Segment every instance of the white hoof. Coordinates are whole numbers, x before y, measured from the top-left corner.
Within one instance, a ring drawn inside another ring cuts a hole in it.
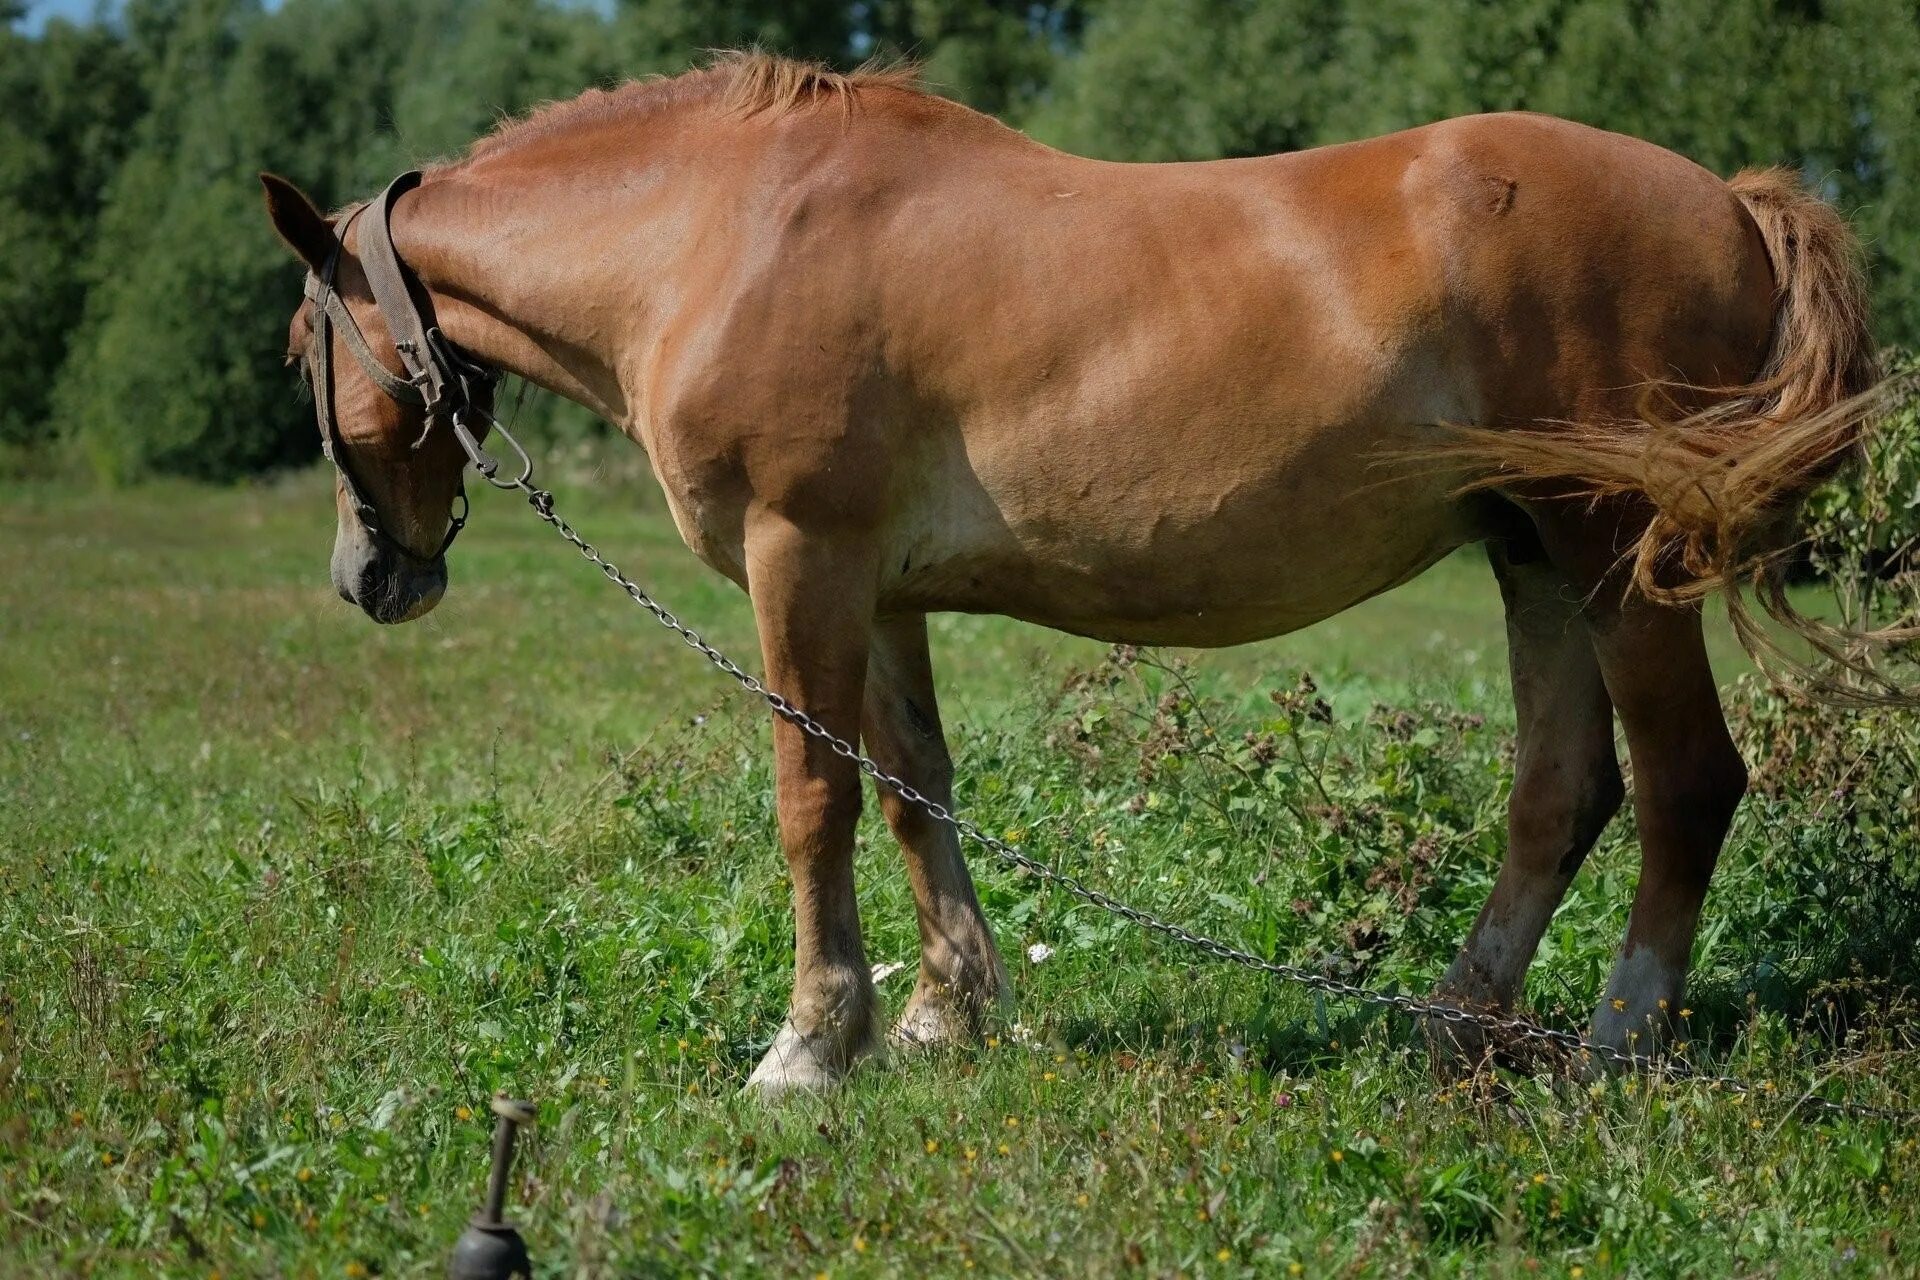
[[[1649,948],[1641,948],[1619,959],[1592,1019],[1588,1039],[1636,1059],[1649,1057],[1662,1049],[1671,1032],[1684,989],[1684,973],[1660,961]],[[1613,1060],[1603,1065],[1611,1070],[1626,1065]]]
[[[819,1034],[808,1035],[797,1032],[788,1021],[746,1082],[745,1091],[767,1100],[795,1092],[822,1093],[829,1091],[845,1079],[861,1060],[881,1055],[881,1046],[862,1036],[850,1048],[835,1037]]]

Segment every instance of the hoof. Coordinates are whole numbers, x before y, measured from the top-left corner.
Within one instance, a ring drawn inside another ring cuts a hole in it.
[[[996,963],[991,971],[967,988],[929,980],[923,973],[912,997],[896,1022],[889,1038],[903,1048],[924,1049],[971,1046],[980,1042],[989,1026],[1013,1019],[1015,1005],[1004,970]]]
[[[1448,1078],[1464,1078],[1490,1067],[1501,1046],[1486,1028],[1470,1023],[1454,1023],[1441,1018],[1430,1016],[1424,1020],[1424,1031],[1430,1058],[1437,1072]]]
[[[1454,1022],[1432,1015],[1423,1019],[1423,1028],[1435,1068],[1448,1076],[1464,1076],[1485,1069],[1505,1046],[1497,1034],[1474,1022]],[[1464,953],[1429,997],[1430,1002],[1469,1013],[1505,1016],[1508,1011],[1486,983],[1477,981]]]
[[[1665,1016],[1636,1010],[1630,1005],[1624,1009],[1616,1007],[1616,997],[1602,1000],[1589,1026],[1585,1037],[1591,1042],[1633,1059],[1633,1069],[1645,1068],[1660,1053],[1669,1039]],[[1585,1074],[1590,1078],[1629,1070],[1628,1064],[1612,1057],[1589,1052],[1583,1055],[1586,1060]]]
[[[824,1034],[801,1034],[787,1021],[747,1081],[742,1091],[769,1100],[793,1093],[825,1094],[844,1080],[861,1061],[881,1056],[883,1048],[869,1035],[860,1037],[849,1047],[840,1038]]]
[[[970,1018],[954,1002],[936,999],[923,1000],[917,994],[894,1024],[890,1037],[893,1043],[906,1050],[925,1050],[969,1046],[978,1042],[981,1037],[977,1019]]]
[[[1640,1067],[1661,1053],[1673,1036],[1684,990],[1684,972],[1661,963],[1649,949],[1641,949],[1620,958],[1591,1020],[1587,1039],[1632,1057]],[[1594,1056],[1599,1070],[1612,1072],[1626,1069],[1626,1064]]]
[[[1565,1052],[1515,1030],[1491,1027],[1475,1022],[1453,1022],[1433,1015],[1424,1020],[1424,1029],[1435,1072],[1453,1080],[1478,1075],[1497,1065],[1530,1073],[1564,1063]],[[1511,1007],[1475,1002],[1443,988],[1432,996],[1431,1001],[1473,1014],[1505,1019],[1515,1016]]]

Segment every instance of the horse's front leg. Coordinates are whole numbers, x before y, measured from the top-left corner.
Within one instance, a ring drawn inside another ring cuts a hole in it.
[[[915,898],[921,946],[918,984],[897,1025],[896,1038],[904,1044],[933,1045],[968,1041],[978,1034],[985,1016],[1011,1010],[1010,984],[972,883],[956,831],[883,785],[878,788],[883,812],[905,855]],[[940,805],[951,806],[953,767],[942,730],[930,663],[924,614],[882,620],[875,628],[866,687],[865,741],[878,765]]]
[[[748,1088],[771,1096],[793,1089],[824,1089],[839,1080],[861,1058],[879,1050],[881,1018],[862,944],[852,865],[855,830],[861,807],[861,775],[855,765],[788,720],[776,717],[774,727],[778,824],[792,882],[795,924],[795,980],[787,1020],[748,1082]],[[858,740],[872,616],[875,575],[871,545],[808,534],[778,516],[762,515],[749,524],[746,552],[749,586],[761,638],[767,684],[835,735],[850,743]]]

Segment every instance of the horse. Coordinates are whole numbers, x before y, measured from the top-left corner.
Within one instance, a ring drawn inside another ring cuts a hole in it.
[[[1552,912],[1626,793],[1614,740],[1617,718],[1630,760],[1642,868],[1624,937],[1588,1032],[1596,1043],[1642,1054],[1670,1030],[1717,851],[1747,784],[1702,643],[1701,597],[1775,561],[1807,491],[1860,447],[1876,377],[1857,247],[1844,220],[1787,171],[1746,171],[1728,181],[1652,143],[1533,113],[1482,114],[1299,153],[1194,163],[1123,164],[1065,155],[884,68],[845,73],[763,54],[736,54],[675,77],[592,91],[510,122],[391,193],[375,233],[364,204],[328,218],[288,180],[262,174],[272,226],[312,274],[289,331],[290,358],[308,365],[339,477],[332,577],[340,595],[383,624],[419,617],[441,598],[465,454],[419,395],[418,345],[376,301],[369,275],[399,269],[414,305],[471,369],[507,370],[596,412],[644,448],[685,545],[751,597],[768,686],[942,806],[953,786],[926,635],[930,611],[989,612],[1112,642],[1211,648],[1292,632],[1406,581],[1465,544],[1484,543],[1504,602],[1518,735],[1504,865],[1435,997],[1463,1009],[1510,1009]],[[789,1011],[747,1088],[769,1093],[827,1088],[888,1043],[862,940],[851,859],[863,788],[856,765],[778,715],[772,726],[779,838],[791,873],[796,958]],[[952,829],[885,788],[878,800],[906,859],[920,927],[919,977],[892,1037],[911,1046],[966,1042],[1011,1001],[1008,977]]]

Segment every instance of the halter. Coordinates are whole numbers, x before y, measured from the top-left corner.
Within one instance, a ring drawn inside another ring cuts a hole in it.
[[[427,421],[412,447],[417,450],[425,444],[437,422],[446,421],[466,455],[488,480],[497,484],[498,463],[482,451],[469,420],[498,429],[489,411],[500,374],[457,348],[431,320],[431,303],[416,277],[400,260],[391,236],[390,216],[397,199],[421,183],[421,173],[412,170],[397,176],[375,200],[355,210],[342,225],[322,269],[307,276],[304,292],[316,307],[306,361],[326,458],[336,467],[349,501],[375,544],[415,561],[432,561],[445,553],[465,524],[469,505],[462,480],[445,538],[431,554],[422,557],[387,532],[372,501],[350,467],[336,421],[331,360],[331,331],[336,328],[363,371],[386,396],[399,404],[424,409]],[[360,260],[376,305],[387,325],[406,376],[396,376],[376,358],[352,314],[334,288],[334,277],[347,229],[363,213],[369,214],[360,237]],[[500,432],[525,461],[525,452],[504,431]]]

